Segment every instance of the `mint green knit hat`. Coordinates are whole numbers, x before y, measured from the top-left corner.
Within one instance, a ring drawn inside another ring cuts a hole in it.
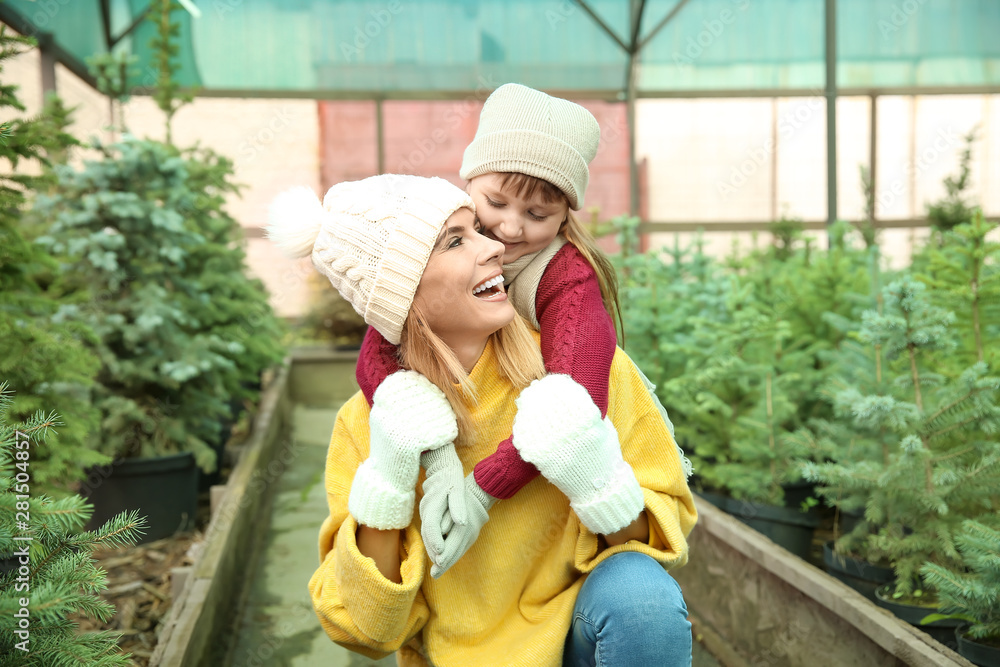
[[[592,114],[580,105],[519,84],[509,83],[498,87],[484,103],[476,136],[465,150],[459,176],[467,181],[484,174],[505,172],[522,173],[545,180],[557,187],[566,195],[572,210],[580,210],[589,180],[589,164],[596,155],[600,138],[600,127]]]

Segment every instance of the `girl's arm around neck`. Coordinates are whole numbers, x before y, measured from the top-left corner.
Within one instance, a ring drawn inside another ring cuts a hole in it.
[[[356,535],[357,546],[362,555],[369,557],[375,562],[377,568],[385,578],[397,584],[402,582],[400,567],[400,547],[401,533],[398,529],[388,530],[380,530],[363,525],[359,525]]]

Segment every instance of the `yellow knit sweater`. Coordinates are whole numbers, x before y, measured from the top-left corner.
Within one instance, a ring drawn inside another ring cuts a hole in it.
[[[688,557],[687,537],[698,517],[681,468],[677,447],[630,359],[619,348],[612,363],[608,414],[618,431],[624,458],[633,468],[643,490],[650,531],[649,544],[633,542],[601,550],[598,538],[580,523],[564,495],[541,475],[510,499],[496,503],[474,546],[450,569],[436,581],[429,576],[429,563],[420,535],[419,511],[403,534],[401,549],[401,585],[382,577],[373,560],[360,554],[356,542],[357,522],[348,514],[348,498],[354,472],[369,455],[369,407],[360,392],[347,402],[338,414],[327,458],[325,480],[330,511],[319,532],[320,566],[309,582],[312,601],[325,632],[338,644],[376,659],[397,651],[398,664],[435,666],[504,665],[532,667],[560,665],[574,605],[585,575],[612,553],[635,550],[651,556],[668,568],[683,565]],[[480,398],[472,417],[478,428],[472,443],[457,449],[467,474],[511,432],[518,391],[499,376],[491,342],[471,374]],[[422,471],[416,494],[418,508],[423,478]]]

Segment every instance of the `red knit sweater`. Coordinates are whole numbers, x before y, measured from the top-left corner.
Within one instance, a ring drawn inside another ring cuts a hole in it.
[[[553,257],[541,278],[536,295],[536,314],[540,325],[541,349],[546,369],[550,373],[567,374],[586,388],[604,417],[607,411],[609,374],[616,345],[616,334],[611,317],[604,307],[596,274],[588,262],[573,245],[567,243]],[[522,460],[510,437],[499,444],[496,452],[478,463],[474,470],[475,479],[483,490],[497,498],[509,498],[539,474],[536,467]],[[397,349],[373,328],[369,327],[362,346],[356,371],[357,382],[370,405],[376,388],[390,374],[399,370]]]

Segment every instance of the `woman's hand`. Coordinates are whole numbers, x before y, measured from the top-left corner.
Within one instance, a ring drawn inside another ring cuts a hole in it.
[[[349,511],[359,524],[380,530],[403,529],[412,521],[421,452],[435,450],[454,441],[458,434],[456,417],[444,393],[423,376],[413,371],[400,371],[386,378],[375,393],[369,420],[370,428],[370,454],[355,473],[348,501]]]

